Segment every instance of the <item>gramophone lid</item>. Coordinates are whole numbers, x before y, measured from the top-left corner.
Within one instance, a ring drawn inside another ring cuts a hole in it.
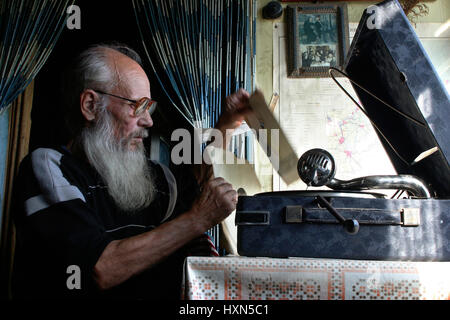
[[[388,0],[376,5],[375,10],[378,21],[374,19],[373,8],[364,12],[357,29],[344,64],[344,70],[351,79],[391,106],[417,120],[419,124],[397,113],[353,84],[355,90],[366,112],[396,151],[396,153],[378,132],[377,133],[398,174],[412,174],[421,178],[433,188],[439,197],[450,197],[450,169],[449,165],[450,155],[450,101],[449,96],[421,43],[398,2],[394,0]],[[429,155],[416,163],[417,157],[421,155]]]

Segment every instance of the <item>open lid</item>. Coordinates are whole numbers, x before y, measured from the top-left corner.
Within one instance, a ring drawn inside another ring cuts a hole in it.
[[[377,133],[398,174],[413,174],[423,179],[440,198],[450,198],[450,170],[449,166],[450,152],[450,104],[449,95],[397,0],[388,0],[365,10],[361,19],[348,53],[344,68],[349,78],[386,103],[380,101],[353,84],[356,93],[370,119],[383,134]],[[385,103],[407,115],[403,115],[389,108]]]

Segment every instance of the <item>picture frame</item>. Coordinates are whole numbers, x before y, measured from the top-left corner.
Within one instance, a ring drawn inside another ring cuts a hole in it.
[[[332,67],[342,70],[346,55],[349,48],[349,29],[347,7],[345,3],[325,3],[320,5],[314,4],[300,4],[287,6],[286,10],[288,37],[288,55],[287,59],[288,75],[289,78],[312,78],[329,77],[328,70]]]

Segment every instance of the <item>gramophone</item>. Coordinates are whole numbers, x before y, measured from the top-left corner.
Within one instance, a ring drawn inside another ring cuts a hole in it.
[[[332,155],[324,149],[312,149],[303,154],[297,162],[297,174],[309,186],[321,186],[328,190],[308,190],[269,192],[248,196],[239,196],[236,212],[236,223],[238,231],[238,253],[245,256],[295,257],[381,260],[450,261],[450,127],[448,123],[450,108],[450,99],[447,92],[397,0],[389,0],[376,5],[378,14],[383,18],[381,25],[374,28],[369,22],[371,13],[366,10],[361,19],[345,61],[344,70],[330,69],[331,76],[338,72],[349,79],[361,103],[360,108],[369,119],[398,174],[390,175],[357,176],[349,180],[338,180],[338,169]],[[405,194],[402,198],[388,197],[377,190],[392,189]],[[349,95],[353,102],[359,103]]]

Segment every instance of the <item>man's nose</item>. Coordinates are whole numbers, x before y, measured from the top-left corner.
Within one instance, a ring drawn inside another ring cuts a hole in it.
[[[152,127],[153,125],[153,120],[149,112],[146,111],[141,115],[138,121],[138,125],[142,127]]]

